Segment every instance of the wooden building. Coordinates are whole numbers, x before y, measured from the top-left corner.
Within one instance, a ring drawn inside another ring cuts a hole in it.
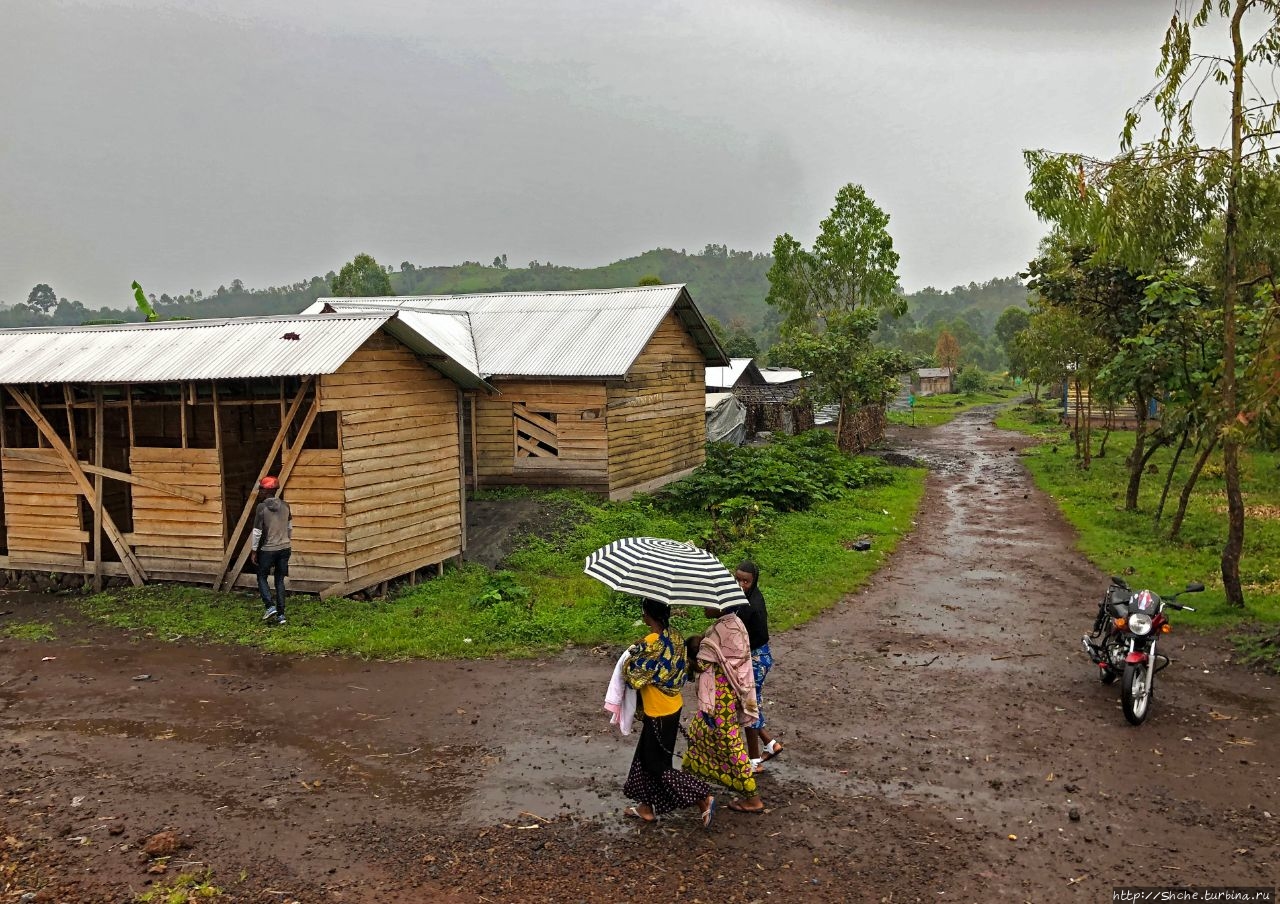
[[[290,587],[332,596],[351,593],[460,555],[465,546],[462,421],[464,391],[485,394],[492,389],[478,374],[465,320],[454,315],[382,312],[0,331],[0,557],[4,568],[91,575],[98,587],[106,576],[125,576],[135,585],[154,579],[211,583],[214,587],[253,586],[253,576],[245,572],[256,482],[266,474],[276,475],[294,516]]]
[[[321,299],[306,312],[349,311],[452,312],[467,318],[474,341],[478,371],[497,391],[497,395],[475,395],[467,412],[468,478],[473,486],[577,487],[616,499],[651,490],[688,474],[705,460],[705,367],[728,365],[728,360],[683,285],[593,291],[344,299]]]
[[[921,368],[916,371],[916,378],[914,388],[921,397],[939,394],[949,394],[954,392],[954,375],[951,368],[941,367],[939,368]]]
[[[1089,385],[1072,376],[1061,385],[1061,417],[1063,422],[1070,426],[1075,424],[1078,414],[1081,420],[1087,420],[1095,426],[1105,425],[1117,428],[1134,428],[1137,424],[1137,410],[1130,399],[1115,405],[1092,399]],[[1147,416],[1152,419],[1158,416],[1159,409],[1157,400],[1153,399],[1149,402]]]

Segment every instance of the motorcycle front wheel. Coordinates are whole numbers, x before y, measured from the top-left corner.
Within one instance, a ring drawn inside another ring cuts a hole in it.
[[[1121,692],[1121,701],[1125,717],[1130,724],[1140,725],[1147,717],[1152,696],[1154,676],[1148,674],[1149,670],[1146,663],[1126,665],[1122,679]]]

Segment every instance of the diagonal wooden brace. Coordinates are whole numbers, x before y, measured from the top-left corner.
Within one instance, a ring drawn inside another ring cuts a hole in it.
[[[93,502],[96,498],[94,489],[76,459],[58,434],[24,390],[11,386],[5,387],[20,406],[33,421],[40,432],[59,456],[72,477],[80,493]],[[101,514],[103,527],[120,557],[121,562],[134,586],[142,586],[147,579],[145,571],[108,513],[102,507]]]

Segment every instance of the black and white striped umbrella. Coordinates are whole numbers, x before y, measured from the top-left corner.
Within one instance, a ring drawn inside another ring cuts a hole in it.
[[[662,538],[634,537],[617,540],[592,553],[586,560],[584,572],[615,590],[675,605],[696,606],[724,610],[747,602],[734,577],[714,555],[687,543]]]

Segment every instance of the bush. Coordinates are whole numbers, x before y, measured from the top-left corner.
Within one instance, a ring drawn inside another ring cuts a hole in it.
[[[766,446],[736,447],[721,443],[708,445],[707,461],[692,475],[669,488],[658,497],[669,510],[712,511],[714,507],[731,505],[733,513],[719,510],[736,522],[749,513],[749,520],[773,512],[805,511],[817,503],[841,498],[850,490],[886,481],[887,476],[882,466],[864,459],[851,458],[838,450],[833,435],[827,431],[813,430],[794,437],[777,436]],[[758,504],[759,510],[749,510],[748,502]]]
[[[956,388],[959,393],[977,393],[986,391],[989,383],[988,376],[979,368],[972,366],[967,366],[960,370],[956,378]]]

